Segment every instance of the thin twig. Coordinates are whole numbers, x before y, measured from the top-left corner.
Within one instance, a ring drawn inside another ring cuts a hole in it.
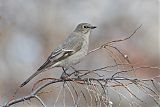
[[[34,97],[44,106],[42,107],[47,107],[44,103],[41,98],[36,95]]]

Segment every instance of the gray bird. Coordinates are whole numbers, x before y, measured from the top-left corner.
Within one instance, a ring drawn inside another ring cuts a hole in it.
[[[91,32],[91,29],[93,29],[97,27],[90,25],[92,24],[84,23],[80,23],[73,32],[68,36],[63,43],[59,45],[56,49],[54,49],[50,56],[48,58],[46,62],[32,75],[24,82],[21,85],[22,88],[25,85],[32,79],[37,75],[42,72],[55,67],[62,67],[63,69],[65,68],[67,69],[73,65],[74,65],[80,62],[81,59],[86,55],[87,55],[89,43],[89,36]]]

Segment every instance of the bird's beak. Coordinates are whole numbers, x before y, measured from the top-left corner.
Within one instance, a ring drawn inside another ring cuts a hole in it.
[[[93,29],[98,28],[96,26],[92,26],[89,28]]]

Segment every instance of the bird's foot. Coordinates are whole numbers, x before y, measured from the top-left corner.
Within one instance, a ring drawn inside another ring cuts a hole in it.
[[[60,78],[63,79],[65,79],[69,77],[71,75],[65,72],[64,72],[62,73]]]
[[[74,73],[75,74],[73,75],[78,77],[80,73],[79,71],[75,71]]]

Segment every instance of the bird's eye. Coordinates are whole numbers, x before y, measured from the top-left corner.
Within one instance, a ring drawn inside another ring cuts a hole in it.
[[[87,28],[87,26],[83,26],[83,28]]]

